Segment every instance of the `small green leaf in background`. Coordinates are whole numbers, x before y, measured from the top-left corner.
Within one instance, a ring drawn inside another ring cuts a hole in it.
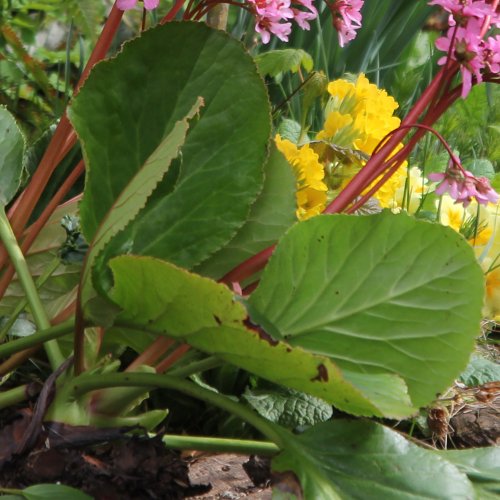
[[[410,442],[398,433],[377,423],[363,420],[334,420],[319,424],[299,435],[287,434],[285,450],[272,461],[272,470],[280,473],[291,471],[299,478],[305,499],[328,500],[339,498],[356,498],[394,500],[426,499],[431,498],[444,500],[474,498],[473,488],[466,476],[451,463],[430,451],[421,448]]]
[[[5,206],[13,199],[19,188],[23,174],[23,159],[25,147],[25,139],[14,118],[4,106],[0,106],[0,204]]]
[[[274,389],[246,389],[242,396],[259,414],[269,420],[287,428],[292,429],[302,426],[311,426],[329,419],[333,413],[331,405],[320,399],[297,391],[276,386]]]
[[[478,177],[485,177],[490,180],[494,179],[495,175],[495,170],[493,164],[487,159],[481,158],[470,160],[463,162],[464,169],[468,170]]]
[[[484,278],[472,250],[461,236],[449,228],[386,211],[379,214],[366,216],[321,215],[295,225],[283,237],[263,273],[260,284],[249,300],[254,321],[264,326],[271,325],[270,334],[292,345],[331,359],[346,373],[352,372],[359,382],[369,383],[374,374],[396,374],[406,381],[413,404],[418,407],[426,405],[447,388],[466,366],[479,329],[484,288]]]
[[[286,159],[273,144],[270,156],[264,168],[265,177],[263,190],[252,207],[248,219],[230,242],[196,269],[197,273],[218,279],[242,262],[275,243],[296,220],[295,174]]]
[[[466,369],[460,376],[458,380],[469,387],[473,387],[485,384],[491,382],[500,381],[500,364],[491,361],[479,355],[475,354],[472,357]]]
[[[31,486],[23,490],[23,496],[28,500],[91,500],[92,497],[74,488],[60,484],[38,484],[40,485]]]
[[[277,132],[281,137],[282,139],[286,139],[294,143],[294,144],[298,144],[300,139],[301,133],[301,125],[297,122],[291,119],[285,118],[287,119],[283,119],[279,125]]]
[[[281,74],[281,73],[290,71],[296,74],[302,66],[308,73],[313,69],[314,63],[312,58],[308,53],[301,49],[296,49],[288,48],[286,49],[269,51],[258,55],[255,58],[259,71],[263,76],[268,75],[275,77]]]

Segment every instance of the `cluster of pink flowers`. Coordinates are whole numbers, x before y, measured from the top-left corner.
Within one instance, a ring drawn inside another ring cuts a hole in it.
[[[267,44],[270,40],[271,33],[283,41],[288,41],[288,36],[291,32],[292,27],[291,20],[295,21],[301,29],[310,30],[309,22],[317,17],[318,13],[311,0],[295,0],[293,4],[290,0],[247,0],[246,4],[256,19],[256,30],[260,35],[263,43]]]
[[[451,159],[445,173],[432,173],[428,175],[429,179],[434,182],[440,182],[435,191],[435,195],[441,195],[447,192],[454,199],[456,203],[462,203],[466,208],[474,197],[479,204],[497,203],[499,196],[492,188],[487,178],[483,177],[476,177],[470,172],[462,168],[456,159]]]
[[[335,0],[332,2],[327,4],[333,16],[333,24],[338,33],[339,43],[341,47],[356,37],[356,31],[361,27],[362,15],[360,11],[364,3],[364,0]]]
[[[134,8],[137,3],[138,0],[117,0],[116,4],[118,9],[123,10],[128,10]],[[159,0],[143,0],[145,9],[150,10],[157,8],[159,4]]]
[[[450,27],[445,37],[439,38],[436,42],[436,47],[448,53],[437,62],[441,65],[446,64],[449,57],[461,64],[462,82],[462,97],[467,96],[471,89],[473,75],[478,83],[482,81],[483,72],[487,71],[497,75],[500,69],[500,35],[484,39],[484,35],[489,30],[490,26],[500,26],[500,15],[496,7],[484,0],[430,0],[429,5],[439,5],[450,13],[449,20]]]

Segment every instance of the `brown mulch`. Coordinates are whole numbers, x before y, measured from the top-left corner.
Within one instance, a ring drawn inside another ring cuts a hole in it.
[[[0,487],[21,489],[35,484],[60,482],[85,492],[97,500],[113,500],[180,499],[190,497],[201,500],[223,499],[236,500],[242,498],[264,500],[272,498],[269,486],[270,468],[268,460],[236,455],[181,454],[165,447],[160,437],[135,436],[129,437],[123,434],[131,429],[100,429],[88,427],[73,427],[56,424],[43,424],[35,441],[28,439],[33,421],[33,412],[24,408],[16,414],[9,423],[0,429]]]
[[[160,499],[179,499],[209,490],[209,485],[192,486],[189,479],[187,462],[181,460],[178,453],[167,449],[159,438],[148,439],[130,438],[90,447],[71,447],[41,448],[35,449],[25,456],[15,456],[8,461],[0,472],[0,483],[1,487],[23,488],[33,484],[59,482],[83,490],[97,500]]]

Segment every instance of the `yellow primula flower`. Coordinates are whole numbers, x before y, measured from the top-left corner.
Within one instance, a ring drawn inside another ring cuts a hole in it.
[[[327,187],[323,180],[325,175],[323,167],[319,161],[319,157],[308,144],[300,147],[285,139],[281,139],[279,133],[275,138],[276,145],[279,151],[283,153],[285,157],[292,166],[297,180],[297,216],[300,220],[304,220],[322,212],[326,206],[327,196]]]
[[[359,150],[367,154],[371,154],[376,146],[385,135],[399,126],[400,119],[392,115],[398,107],[397,102],[384,90],[369,82],[364,74],[360,74],[354,84],[342,79],[332,82],[327,86],[331,97],[326,109],[327,114],[323,130],[318,133],[317,139],[328,139],[337,145]],[[350,138],[350,143],[339,143],[332,140],[340,128],[344,128],[350,125],[351,134],[343,134],[344,138]],[[344,116],[349,116],[353,119],[351,123],[338,120],[345,120]]]
[[[354,120],[350,114],[343,114],[337,111],[332,111],[328,116],[324,124],[324,129],[317,134],[317,140],[329,140],[335,144],[335,137],[339,131],[352,124]]]
[[[456,231],[459,232],[466,218],[466,212],[462,204],[457,204],[453,198],[447,194],[445,194],[436,202],[436,206],[439,211],[439,221],[442,225],[450,227]]]

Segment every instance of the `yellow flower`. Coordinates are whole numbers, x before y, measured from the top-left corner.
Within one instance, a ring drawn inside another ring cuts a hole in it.
[[[482,267],[486,274],[485,277],[485,302],[483,310],[483,315],[488,318],[498,318],[500,314],[500,267],[495,267],[495,264],[491,258],[487,258],[481,263]],[[497,261],[496,265],[498,265]]]
[[[323,167],[319,161],[319,157],[308,144],[299,148],[289,140],[283,139],[277,134],[275,140],[278,150],[283,153],[285,157],[292,166],[297,180],[297,216],[300,220],[304,220],[322,212],[326,206],[327,194],[327,185],[323,182],[324,176],[324,171]]]
[[[349,114],[343,114],[337,111],[332,111],[328,116],[324,124],[324,129],[317,134],[317,139],[321,140],[326,139],[331,141],[331,142],[335,143],[335,137],[339,131],[353,123],[353,117]]]
[[[457,204],[448,194],[444,194],[436,204],[438,209],[440,210],[439,217],[439,221],[442,225],[452,227],[455,231],[459,232],[466,218],[466,212],[462,204]]]
[[[317,139],[328,139],[339,146],[348,147],[362,151],[367,154],[371,154],[376,146],[385,135],[399,126],[400,122],[399,118],[393,116],[393,112],[398,108],[397,102],[384,90],[369,82],[364,74],[360,74],[354,84],[342,79],[331,82],[327,87],[331,97],[326,109],[327,115],[323,130],[318,133]],[[350,135],[345,130],[343,135],[344,143],[335,142],[337,132],[342,128],[345,128],[350,125]],[[353,118],[352,122],[347,123],[346,116]]]

